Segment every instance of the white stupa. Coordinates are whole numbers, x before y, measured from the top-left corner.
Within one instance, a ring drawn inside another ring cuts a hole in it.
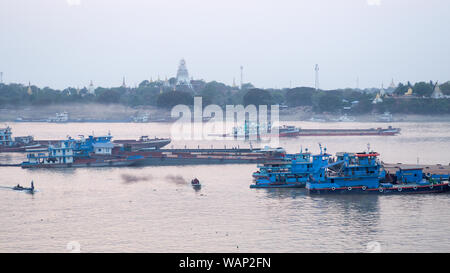
[[[88,92],[89,94],[93,94],[95,93],[95,89],[92,81],[91,79],[89,86],[88,87]]]
[[[433,93],[431,94],[431,98],[438,99],[440,99],[445,97],[441,90],[440,89],[439,85],[437,84],[439,83],[436,83]]]
[[[177,81],[177,85],[182,85],[187,86],[190,88],[192,87],[190,81],[189,74],[187,69],[185,60],[183,58],[180,62],[177,72],[177,76],[176,77]]]

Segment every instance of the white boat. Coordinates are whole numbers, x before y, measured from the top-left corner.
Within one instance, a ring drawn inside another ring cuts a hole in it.
[[[54,117],[50,117],[47,121],[49,122],[62,123],[68,122],[69,118],[68,112],[64,111],[65,112],[57,113]]]
[[[342,122],[353,122],[356,120],[352,117],[350,117],[346,114],[344,114],[344,115],[338,118],[337,121]]]
[[[384,112],[384,114],[377,117],[377,121],[380,122],[393,122],[393,117],[391,113],[389,112]]]

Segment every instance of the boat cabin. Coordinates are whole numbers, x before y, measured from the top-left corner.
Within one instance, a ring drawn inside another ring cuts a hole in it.
[[[12,134],[11,129],[9,126],[5,128],[0,128],[0,146],[13,146],[14,143],[11,137]]]
[[[398,168],[400,169],[396,172],[397,180],[400,183],[420,183],[423,179],[423,169],[421,168],[412,168],[406,169]]]
[[[111,155],[113,150],[114,146],[115,145],[110,142],[99,142],[101,143],[96,143],[92,144],[94,153],[97,155]]]
[[[68,164],[74,162],[74,157],[73,148],[67,145],[67,142],[63,141],[58,146],[50,145],[47,151],[40,149],[36,150],[32,150],[28,155],[27,153],[28,162],[24,162],[24,164]]]

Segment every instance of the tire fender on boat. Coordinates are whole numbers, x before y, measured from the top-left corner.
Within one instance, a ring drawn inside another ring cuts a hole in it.
[[[384,189],[380,187],[379,190],[380,194],[381,193],[385,190]]]
[[[334,191],[337,189],[334,187],[331,188],[333,192]]]
[[[417,190],[417,186],[414,186],[413,189],[416,190]]]
[[[401,186],[400,188],[399,186],[398,191],[401,192],[402,190]]]
[[[366,186],[362,186],[362,190],[364,191],[368,188]]]
[[[348,187],[348,191],[351,191],[352,189],[352,187]]]
[[[434,185],[432,184],[428,187],[431,189],[433,189]]]

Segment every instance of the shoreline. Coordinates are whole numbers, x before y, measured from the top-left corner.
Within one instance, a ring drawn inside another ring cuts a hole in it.
[[[49,117],[54,117],[56,113],[67,111],[69,115],[68,123],[123,123],[132,122],[132,117],[144,114],[148,114],[149,118],[148,123],[157,122],[168,122],[164,120],[170,119],[170,110],[162,109],[152,106],[129,107],[122,105],[80,104],[75,104],[71,105],[54,105],[43,107],[36,106],[0,108],[0,122],[4,123],[15,122],[46,122]],[[279,115],[280,122],[290,122],[295,121],[325,123],[336,122],[342,123],[351,122],[359,122],[363,123],[368,122],[387,123],[396,122],[450,122],[450,114],[434,115],[427,115],[392,113],[392,122],[379,121],[378,118],[383,114],[378,114],[346,115],[355,121],[336,121],[344,114],[320,113],[313,113],[310,107],[298,107],[280,110]],[[23,118],[23,120],[18,120],[18,118]]]

